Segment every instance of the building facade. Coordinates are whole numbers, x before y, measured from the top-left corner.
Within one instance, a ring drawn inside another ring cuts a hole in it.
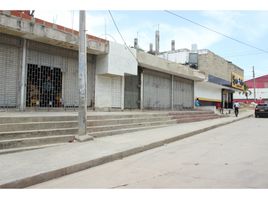
[[[268,103],[268,75],[266,75],[259,77],[255,78],[255,81],[252,79],[245,81],[245,82],[249,89],[248,96],[244,96],[246,95],[242,93],[244,92],[236,92],[234,96],[234,100],[238,102],[249,103],[253,102],[258,103]],[[255,86],[255,99],[254,96],[254,84]]]
[[[201,105],[230,107],[233,100],[233,92],[240,87],[238,83],[243,83],[243,70],[211,52],[207,50],[175,50],[171,52],[165,52],[158,55],[152,55],[137,48],[132,48],[89,35],[87,35],[87,107],[98,110],[125,109],[146,109],[169,110],[194,109],[194,99],[199,98]],[[79,98],[78,77],[78,43],[79,35],[77,31],[30,16],[20,11],[0,11],[0,108],[13,108],[23,110],[27,109],[58,108],[73,108],[78,107]]]
[[[184,49],[172,51],[165,52],[159,55],[165,59],[177,62],[194,69],[205,75],[205,80],[199,81],[195,81],[194,86],[194,98],[197,99],[198,98],[202,106],[215,106],[218,108],[232,108],[233,100],[233,96],[234,92],[242,90],[244,71],[239,67],[221,57],[206,49],[202,50],[197,50],[196,46],[192,50]]]

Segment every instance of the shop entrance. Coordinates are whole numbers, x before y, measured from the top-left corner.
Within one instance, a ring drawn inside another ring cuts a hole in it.
[[[27,79],[26,102],[26,106],[29,107],[61,107],[62,105],[62,73],[60,68],[55,68],[48,66],[41,66],[32,64],[28,64],[27,69]]]
[[[226,109],[232,109],[233,101],[233,95],[234,91],[225,89],[223,89],[222,92],[222,107]]]

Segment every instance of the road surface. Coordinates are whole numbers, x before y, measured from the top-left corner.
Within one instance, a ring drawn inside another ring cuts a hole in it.
[[[30,188],[209,188],[268,188],[268,118],[250,118],[211,130],[167,145],[132,156],[73,174],[33,186]]]

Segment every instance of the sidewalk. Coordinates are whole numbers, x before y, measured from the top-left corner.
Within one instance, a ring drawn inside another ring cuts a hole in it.
[[[0,155],[0,188],[22,188],[72,173],[119,159],[172,142],[201,133],[208,130],[221,126],[249,117],[253,115],[253,111],[241,111],[238,117],[234,117],[232,113],[229,117],[191,123],[179,124],[162,128],[148,130],[119,135],[104,137],[95,139],[92,141],[81,143],[73,143],[57,146],[41,149]]]

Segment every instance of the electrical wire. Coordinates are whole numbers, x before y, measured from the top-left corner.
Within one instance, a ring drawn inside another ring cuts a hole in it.
[[[135,59],[138,63],[138,61],[137,58],[130,49],[127,45],[118,27],[115,21],[111,12],[110,11],[109,9],[108,11],[109,13],[114,25],[116,28],[120,36],[123,41],[125,46],[129,51]]]
[[[242,54],[238,54],[240,55],[236,54],[225,56],[228,57],[235,57],[248,56],[254,56],[262,54],[267,54],[263,52],[259,52],[261,53],[254,53]]]
[[[166,12],[177,17],[192,23],[196,25],[201,27],[210,31],[218,34],[234,41],[244,45],[258,50],[264,53],[268,53],[268,51],[263,49],[261,49],[257,47],[247,43],[231,37],[227,35],[217,31],[211,28],[205,26],[199,23],[195,22],[191,20],[181,16],[173,12],[166,10],[163,11]]]

